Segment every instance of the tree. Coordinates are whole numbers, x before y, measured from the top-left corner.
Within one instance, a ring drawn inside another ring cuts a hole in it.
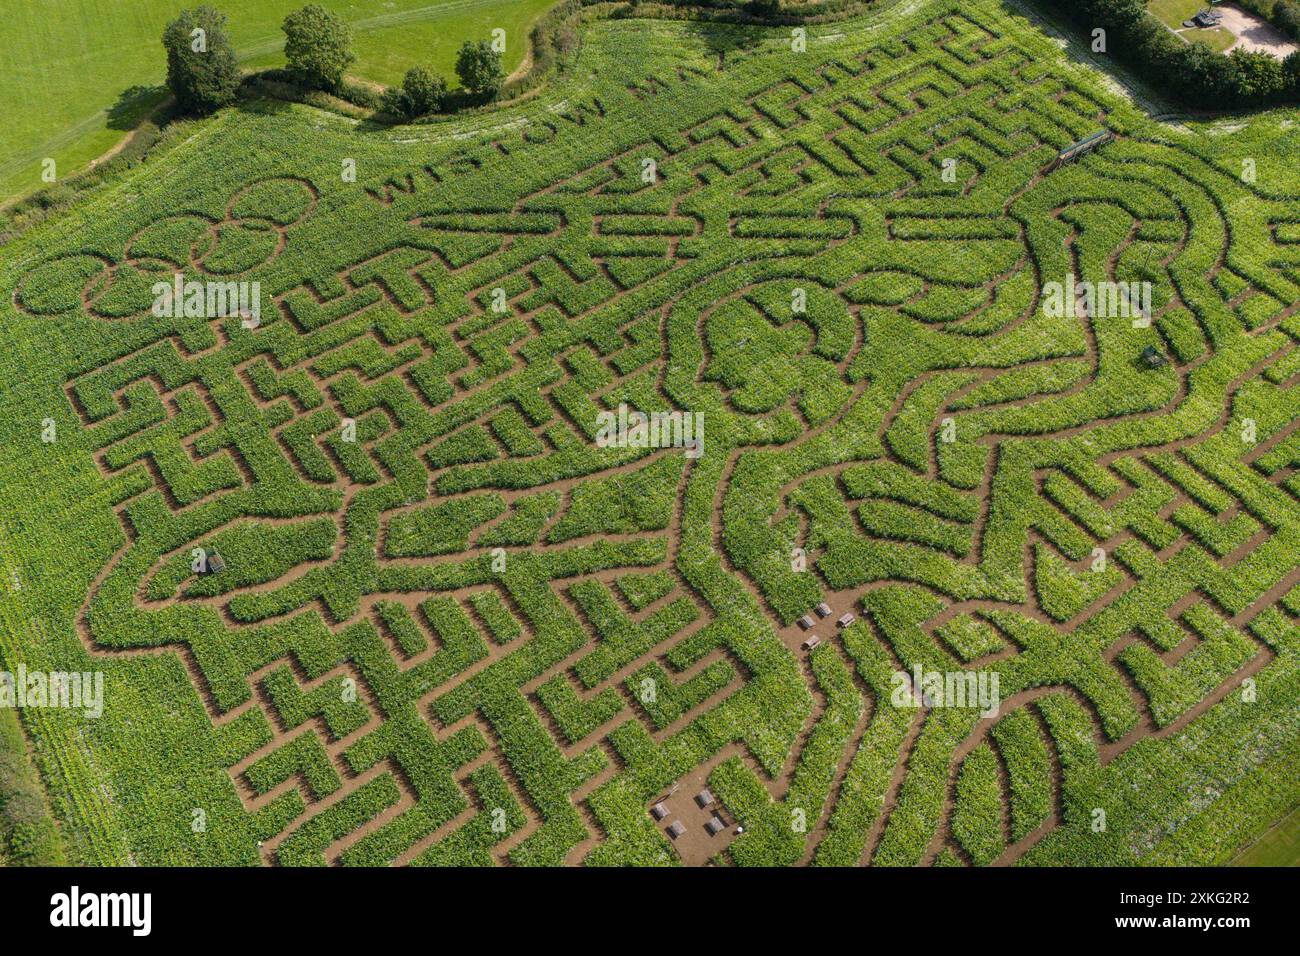
[[[352,32],[347,22],[318,4],[311,4],[286,16],[281,28],[286,36],[285,51],[288,68],[307,85],[326,90],[337,89],[347,68],[356,59],[351,50]]]
[[[476,42],[467,40],[460,49],[456,65],[456,72],[463,86],[473,93],[495,99],[499,94],[505,78],[500,54],[493,49],[491,44],[485,40]]]
[[[409,70],[405,75],[402,87],[409,115],[420,116],[435,112],[441,109],[447,90],[446,82],[441,76],[437,76],[424,67],[418,66]]]
[[[1235,75],[1237,94],[1244,103],[1266,103],[1281,96],[1285,86],[1281,62],[1270,54],[1259,51],[1249,51],[1239,48],[1232,51],[1228,57]]]
[[[1169,75],[1177,77],[1179,83],[1189,98],[1206,102],[1219,102],[1236,94],[1233,85],[1233,73],[1229,59],[1201,42],[1179,43],[1171,62],[1167,64]]]
[[[210,113],[234,101],[240,80],[239,71],[226,27],[227,16],[210,6],[204,5],[192,10],[184,10],[163,30],[162,43],[167,52],[167,84],[183,111],[201,115]]]
[[[1300,51],[1290,53],[1283,63],[1283,74],[1286,81],[1289,97],[1300,99]]]
[[[1285,33],[1296,39],[1300,39],[1300,4],[1289,2],[1280,2],[1275,6],[1272,18],[1273,23]]]
[[[397,116],[411,118],[439,111],[443,105],[447,91],[446,80],[423,67],[418,66],[408,70],[400,87],[388,88],[384,98],[384,110]]]

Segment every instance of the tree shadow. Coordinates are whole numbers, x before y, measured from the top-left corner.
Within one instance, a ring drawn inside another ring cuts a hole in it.
[[[685,22],[687,33],[701,42],[708,57],[716,60],[718,69],[725,69],[728,55],[744,52],[757,48],[763,40],[771,35],[771,29],[757,26],[708,21],[690,20]]]
[[[294,101],[265,93],[259,95],[242,97],[235,104],[239,111],[256,116],[277,116],[291,112],[294,108]]]
[[[386,132],[400,125],[409,124],[410,121],[378,111],[358,121],[354,129],[359,134]]]
[[[168,95],[166,87],[161,85],[135,85],[123,91],[113,105],[107,111],[107,127],[117,131],[128,131],[134,129],[140,121],[161,103]]]

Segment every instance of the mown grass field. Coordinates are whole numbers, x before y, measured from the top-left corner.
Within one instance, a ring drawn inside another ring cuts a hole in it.
[[[42,159],[54,157],[61,175],[69,174],[113,147],[140,114],[158,102],[166,65],[159,38],[166,23],[184,5],[175,0],[11,0],[0,23],[0,114],[5,118],[5,135],[0,145],[0,201],[39,189]],[[323,4],[352,22],[357,60],[350,72],[385,85],[399,80],[410,66],[423,63],[444,74],[456,86],[453,67],[457,50],[466,39],[483,39],[497,26],[507,31],[506,70],[514,70],[525,58],[529,26],[552,4],[552,0],[386,0],[382,3],[357,0],[323,0]],[[217,5],[229,15],[232,37],[242,65],[249,68],[278,65],[283,39],[280,26],[285,14],[304,5],[294,0],[230,0]],[[122,98],[132,88],[144,88],[138,96]]]
[[[1234,43],[1236,39],[1232,32],[1223,28],[1215,28],[1206,30],[1197,29],[1185,31],[1184,35],[1191,41],[1205,44],[1217,52],[1226,52]]]
[[[0,395],[0,662],[105,672],[103,717],[39,707],[21,712],[72,858],[94,863],[380,864],[1145,865],[1224,863],[1295,806],[1300,773],[1300,220],[1300,115],[1262,112],[1233,125],[1156,123],[997,0],[898,0],[861,19],[814,28],[799,52],[788,34],[639,20],[591,23],[576,66],[525,105],[434,124],[379,130],[303,106],[267,101],[220,113],[119,182],[0,249]],[[154,282],[257,280],[263,321],[153,314]],[[703,416],[703,454],[599,441],[600,413],[620,408]],[[1047,282],[1150,282],[1150,319],[1046,309]],[[997,712],[897,696],[897,674],[920,670],[1000,680]],[[1059,151],[1102,128],[1114,141],[1057,169]],[[226,559],[219,575],[194,574],[194,548]],[[826,601],[811,652],[798,619]],[[690,798],[707,784],[718,804],[700,812]],[[715,809],[727,825],[717,837],[702,829]]]
[[[1293,811],[1262,836],[1259,840],[1233,859],[1232,864],[1236,866],[1249,867],[1300,867],[1300,809]]]
[[[1205,9],[1210,5],[1204,0],[1151,0],[1147,8],[1159,19],[1189,42],[1199,42],[1218,52],[1224,52],[1237,40],[1231,31],[1219,27],[1208,29],[1186,28],[1182,25],[1200,11]]]
[[[1155,16],[1172,29],[1182,29],[1182,24],[1193,17],[1197,13],[1209,7],[1207,0],[1150,0],[1147,7]]]

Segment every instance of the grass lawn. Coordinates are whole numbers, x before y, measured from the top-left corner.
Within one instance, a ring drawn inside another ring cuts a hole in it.
[[[1206,45],[1216,52],[1226,52],[1236,41],[1235,35],[1230,31],[1220,27],[1207,30],[1191,29],[1182,32],[1182,36],[1192,42],[1198,42]]]
[[[57,829],[50,815],[35,767],[31,764],[26,741],[14,708],[0,708],[0,865],[61,865],[65,863],[63,850]]]
[[[163,81],[165,62],[159,39],[165,23],[187,4],[184,0],[9,0],[0,30],[0,115],[5,117],[5,136],[0,141],[0,200],[40,188],[41,161],[47,157],[55,158],[60,176],[71,173],[111,148],[140,115],[159,100],[158,90],[137,90],[139,95],[123,99],[124,92],[135,87],[155,87]],[[453,62],[459,46],[468,38],[486,38],[496,26],[507,30],[506,70],[513,71],[526,53],[528,28],[555,0],[321,0],[354,24],[356,61],[350,72],[385,84],[399,79],[409,66],[425,62],[453,79]],[[229,15],[232,35],[242,63],[251,68],[280,63],[283,37],[279,28],[285,14],[304,5],[307,0],[217,0],[216,5]]]
[[[1148,7],[1149,11],[1164,23],[1174,29],[1180,29],[1185,21],[1210,5],[1206,0],[1150,0]]]
[[[1264,866],[1269,867],[1292,866],[1300,866],[1300,808],[1297,808],[1232,861],[1233,866]]]
[[[1205,0],[1150,0],[1147,7],[1151,13],[1181,36],[1185,41],[1202,43],[1215,52],[1226,52],[1237,39],[1231,32],[1221,27],[1209,29],[1184,28],[1183,23],[1211,5]]]

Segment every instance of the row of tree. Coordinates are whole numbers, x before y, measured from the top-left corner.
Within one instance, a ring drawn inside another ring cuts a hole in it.
[[[408,70],[400,87],[388,88],[382,102],[385,111],[396,116],[411,118],[443,111],[448,102],[448,89],[445,79],[423,66],[417,66]],[[505,79],[501,56],[487,40],[465,42],[459,50],[456,66],[456,72],[464,88],[480,100],[495,100],[499,95]]]
[[[1268,53],[1236,49],[1226,56],[1201,43],[1187,43],[1147,11],[1146,0],[1040,0],[1089,31],[1105,30],[1107,53],[1116,55],[1152,84],[1192,106],[1208,109],[1263,106],[1284,102],[1300,102],[1300,53],[1293,53],[1283,61]]]
[[[1088,30],[1105,29],[1107,49],[1155,84],[1188,103],[1214,109],[1300,101],[1300,52],[1282,61],[1267,53],[1236,50],[1226,57],[1203,44],[1185,42],[1148,13],[1145,0],[1041,0]],[[208,5],[181,12],[167,27],[162,38],[168,60],[167,82],[183,111],[205,115],[234,101],[241,78],[224,14]],[[348,22],[316,3],[289,14],[283,22],[287,71],[306,88],[335,93],[342,89],[346,69],[355,61]],[[406,119],[444,110],[450,101],[446,81],[426,67],[416,66],[407,73],[401,85],[387,90],[380,102],[385,111]],[[466,41],[459,52],[455,70],[470,98],[460,103],[486,102],[497,98],[506,80],[500,54],[488,40]],[[767,7],[765,0],[747,6]],[[1290,0],[1274,0],[1293,8]]]
[[[226,15],[212,6],[205,5],[181,12],[164,30],[162,42],[167,54],[167,84],[183,111],[199,115],[210,113],[234,102],[242,79],[228,30]],[[345,72],[354,61],[352,30],[345,20],[316,3],[286,15],[283,25],[287,71],[305,88],[335,93],[343,89]],[[387,111],[407,118],[440,111],[447,100],[447,82],[426,67],[418,66],[408,71],[401,86],[388,89],[382,103]],[[485,101],[497,98],[505,79],[500,53],[487,41],[466,41],[460,50],[455,68],[462,85],[471,95]]]

